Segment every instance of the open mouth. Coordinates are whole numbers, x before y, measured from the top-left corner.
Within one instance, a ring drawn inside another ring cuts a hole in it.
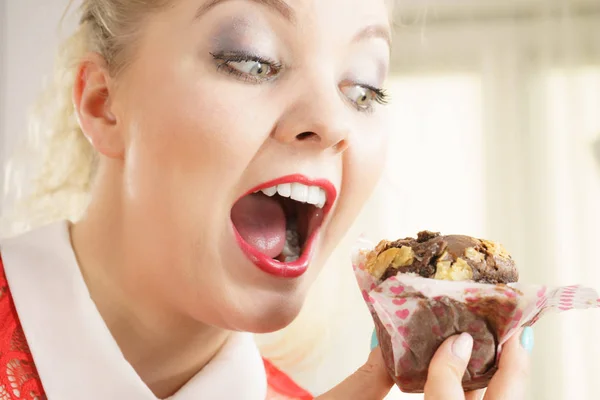
[[[317,184],[302,177],[295,176],[281,179],[264,185],[239,199],[232,208],[231,217],[238,242],[248,257],[263,270],[274,275],[285,277],[296,277],[305,272],[313,252],[313,245],[335,196],[335,189],[331,183],[327,181]]]

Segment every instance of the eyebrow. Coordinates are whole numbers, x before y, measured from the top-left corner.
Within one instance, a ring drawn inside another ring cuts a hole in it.
[[[365,28],[357,33],[352,41],[357,42],[368,39],[375,38],[383,39],[388,45],[391,50],[392,46],[392,40],[391,33],[388,27],[384,25],[370,25]]]
[[[281,15],[287,20],[291,23],[295,23],[296,19],[294,10],[283,0],[247,0],[260,4],[269,8],[275,11]],[[197,19],[216,6],[229,0],[210,0],[205,4],[198,9],[196,13],[195,18]]]

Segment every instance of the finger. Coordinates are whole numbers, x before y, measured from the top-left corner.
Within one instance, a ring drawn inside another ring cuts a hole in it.
[[[442,344],[435,354],[429,367],[427,380],[424,391],[425,396],[425,400],[465,400],[465,395],[462,386],[462,379],[472,352],[473,340],[469,334],[464,333],[458,336],[451,337]]]
[[[466,393],[465,396],[465,400],[482,400],[484,396],[485,392],[485,390],[477,390],[479,391],[474,391]]]
[[[515,334],[504,346],[500,356],[499,364],[499,368],[491,381],[486,393],[485,400],[518,400],[525,399],[527,385],[529,376],[530,360],[529,353],[533,346],[533,332],[532,328],[528,327],[523,330],[521,334]]]
[[[385,363],[380,348],[376,347],[371,353],[366,363],[353,374],[333,389],[325,394],[317,398],[317,400],[344,400],[348,399],[363,400],[381,400],[385,398],[394,384],[392,379],[386,370]]]

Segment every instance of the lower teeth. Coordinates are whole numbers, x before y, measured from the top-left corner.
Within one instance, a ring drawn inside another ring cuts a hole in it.
[[[299,257],[301,252],[299,235],[297,229],[295,222],[289,222],[286,231],[286,239],[282,253],[282,255],[286,263],[292,262],[296,261]]]

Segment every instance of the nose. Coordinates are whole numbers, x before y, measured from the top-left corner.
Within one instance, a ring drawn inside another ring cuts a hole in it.
[[[319,91],[313,90],[303,90],[302,94],[288,107],[279,120],[272,134],[273,138],[282,143],[299,147],[314,148],[324,151],[331,151],[335,153],[341,153],[347,149],[350,130],[349,119],[347,113],[348,107],[342,101],[335,91],[328,92],[324,90]]]

